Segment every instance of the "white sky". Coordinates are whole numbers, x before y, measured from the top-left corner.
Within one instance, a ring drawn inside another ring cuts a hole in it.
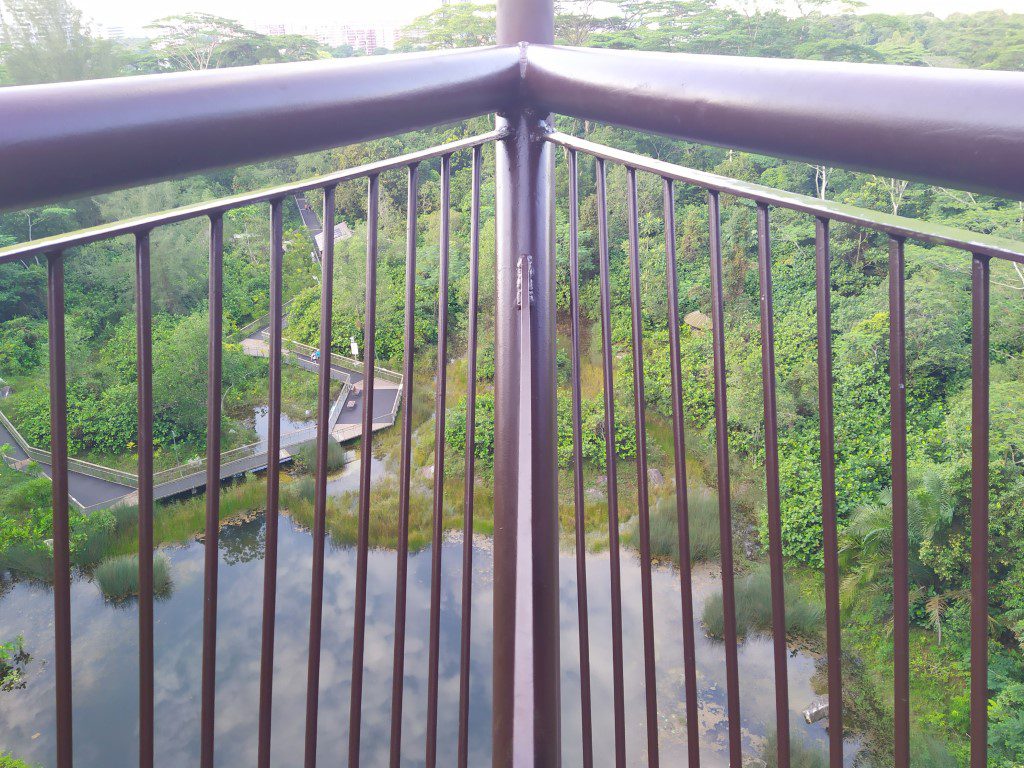
[[[104,26],[123,26],[129,33],[139,31],[147,22],[162,16],[198,11],[206,12],[238,20],[250,25],[278,23],[313,24],[322,21],[363,26],[381,25],[400,26],[440,5],[440,0],[335,0],[302,0],[296,3],[283,4],[277,0],[147,0],[143,2],[127,2],[123,0],[76,0],[76,4],[87,17]],[[905,13],[933,13],[941,17],[953,13],[999,9],[1007,11],[1024,13],[1024,0],[867,0],[864,12]],[[760,3],[764,8],[773,5],[773,0],[730,0],[735,5]]]

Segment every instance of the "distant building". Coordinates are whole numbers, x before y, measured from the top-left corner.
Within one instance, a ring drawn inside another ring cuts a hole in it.
[[[129,36],[127,30],[122,26],[108,26],[96,23],[93,27],[98,36],[104,39],[117,41],[127,39]]]
[[[363,27],[341,24],[284,24],[258,25],[257,30],[265,34],[274,35],[295,34],[310,38],[330,48],[349,46],[355,50],[370,54],[380,48],[393,48],[398,35],[395,27],[383,26]]]

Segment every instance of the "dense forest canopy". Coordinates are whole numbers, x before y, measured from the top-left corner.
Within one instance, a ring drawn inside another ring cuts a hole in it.
[[[964,764],[967,727],[970,441],[970,256],[941,248],[907,243],[908,420],[910,433],[912,614],[915,625],[915,728],[941,742],[951,764]],[[891,638],[882,630],[891,619],[891,514],[888,376],[888,263],[885,237],[840,224],[831,231],[837,465],[846,646],[874,670],[858,683],[865,720],[890,717]],[[1024,70],[1024,16],[995,12],[934,17],[852,13],[850,3],[804,0],[798,14],[727,7],[710,0],[623,0],[598,17],[587,0],[560,4],[555,24],[558,41],[570,45],[929,66]],[[991,764],[1000,768],[1024,766],[1024,343],[1024,270],[1001,261],[992,265],[991,611]],[[301,37],[258,34],[231,20],[198,13],[154,21],[146,40],[110,41],[94,37],[76,9],[64,0],[2,0],[0,82],[11,85],[354,55]],[[793,568],[815,572],[821,565],[820,478],[815,341],[814,230],[809,218],[777,210],[772,223],[784,545]],[[68,341],[71,380],[69,424],[74,452],[99,458],[133,455],[136,425],[131,243],[120,240],[78,248],[68,268]],[[729,151],[558,117],[561,129],[660,159],[854,205],[1024,240],[1024,203],[889,178]],[[153,237],[158,448],[180,458],[201,454],[204,445],[207,260],[205,224],[194,222],[159,230]],[[351,166],[485,130],[492,118],[481,119],[329,151],[0,215],[0,245]],[[722,222],[725,277],[730,446],[739,478],[738,520],[763,539],[763,440],[755,217],[750,205],[723,197]],[[32,260],[0,267],[0,377],[15,386],[6,410],[34,443],[47,444],[45,266]],[[671,414],[661,192],[658,179],[640,176],[640,249],[648,421],[664,425]],[[613,168],[608,178],[617,419],[616,448],[625,465],[634,457],[625,173]],[[224,315],[229,331],[266,311],[268,249],[265,207],[233,211],[226,220]],[[383,176],[376,356],[395,365],[402,355],[405,176]],[[350,183],[338,189],[338,214],[355,233],[338,244],[332,344],[342,354],[363,331],[366,186]],[[679,188],[677,204],[681,314],[710,312],[707,204],[700,190]],[[415,345],[427,360],[436,342],[439,180],[436,162],[422,167]],[[293,206],[286,214],[285,294],[293,300],[288,333],[299,342],[317,343],[320,289],[310,241]],[[456,3],[422,17],[406,28],[397,48],[419,50],[492,44],[494,7]],[[714,449],[710,334],[684,324],[682,359],[687,424],[697,457]],[[468,287],[470,158],[453,158],[451,319],[457,350],[464,349]],[[585,364],[594,371],[599,355],[594,166],[581,160],[581,273]],[[259,366],[228,344],[225,356],[226,427],[239,428],[261,391]],[[484,328],[477,454],[486,471],[493,452],[490,335],[494,270],[484,270],[482,287]],[[588,478],[605,471],[600,374],[586,377],[583,411]],[[563,322],[568,312],[566,167],[557,165],[558,304]],[[564,469],[572,463],[565,339],[560,337],[559,460]],[[492,152],[488,148],[482,200],[482,253],[494,259]],[[465,437],[465,401],[450,403],[448,441],[457,453]],[[670,466],[671,450],[652,437],[652,462]],[[715,486],[714,471],[696,471],[694,481]]]

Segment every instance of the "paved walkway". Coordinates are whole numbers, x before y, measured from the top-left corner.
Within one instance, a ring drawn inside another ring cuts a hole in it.
[[[329,428],[334,439],[341,443],[360,437],[364,399],[364,378],[361,366],[353,360],[350,366],[331,364],[331,378],[344,382],[342,396],[332,409]],[[69,474],[69,495],[78,506],[87,509],[107,507],[120,503],[135,503],[138,491],[133,487],[70,469]],[[391,426],[395,420],[402,386],[391,378],[375,376],[373,380],[373,431]],[[157,500],[204,488],[206,482],[205,462],[197,462],[194,468],[182,467],[180,475],[154,486],[154,496]],[[267,452],[257,448],[251,450],[239,449],[222,456],[221,480],[267,468]],[[260,328],[242,341],[243,350],[251,356],[270,357],[267,341],[268,328]],[[291,461],[287,448],[315,439],[317,430],[313,427],[281,435],[281,462]],[[304,224],[314,239],[322,230],[319,219],[303,195],[297,193],[295,200]],[[7,455],[17,464],[27,461],[29,457],[4,425],[0,422],[0,443],[12,446]],[[320,363],[304,351],[288,350],[285,361],[315,373],[319,373]],[[43,473],[50,478],[52,469],[48,463],[37,462]]]
[[[81,507],[107,506],[135,492],[134,488],[80,473],[72,470],[69,474],[69,496]],[[10,448],[7,455],[16,462],[27,461],[28,457],[14,438],[2,423],[0,423],[0,444],[8,444]],[[51,465],[41,462],[37,464],[47,477],[52,477]]]
[[[316,213],[312,209],[307,199],[302,193],[294,194],[294,198],[303,222],[309,232],[314,244],[314,247],[319,251],[316,244],[316,238],[322,231],[322,225]]]
[[[364,373],[356,366],[331,365],[331,377],[336,380],[347,380],[350,385],[343,403],[333,423],[328,425],[335,440],[343,442],[360,437],[364,397]],[[373,381],[373,432],[393,425],[397,410],[396,406],[401,394],[401,385],[389,378],[375,377]],[[251,335],[242,342],[243,351],[252,356],[269,357],[268,329],[263,329]],[[319,372],[319,362],[314,360],[311,355],[295,351],[287,351],[289,362],[311,372]]]

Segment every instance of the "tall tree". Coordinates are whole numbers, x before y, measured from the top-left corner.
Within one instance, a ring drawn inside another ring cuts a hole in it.
[[[165,17],[152,22],[146,28],[157,33],[151,44],[160,68],[168,70],[202,70],[218,66],[220,56],[229,43],[245,38],[252,39],[262,37],[236,21],[205,13],[192,13]]]
[[[100,78],[118,75],[122,68],[118,50],[113,43],[93,37],[83,21],[81,12],[66,0],[1,0],[0,5],[0,56],[2,60],[0,75],[13,84],[29,84]]]

